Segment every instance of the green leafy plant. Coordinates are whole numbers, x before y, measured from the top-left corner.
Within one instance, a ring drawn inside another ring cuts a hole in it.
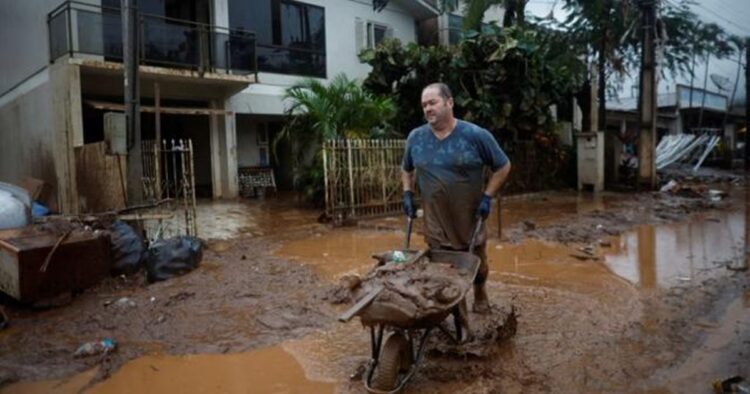
[[[378,96],[363,90],[359,82],[349,78],[341,73],[332,79],[328,85],[317,79],[307,79],[287,89],[285,97],[291,104],[287,111],[289,120],[274,140],[274,152],[281,141],[287,141],[291,147],[294,160],[294,186],[304,200],[318,206],[323,203],[323,174],[321,148],[325,140],[343,138],[376,138],[388,136],[391,129],[389,122],[395,114],[395,104],[390,98]]]
[[[581,87],[586,67],[571,49],[566,36],[555,31],[542,29],[537,30],[515,26],[502,29],[496,27],[487,32],[467,32],[459,45],[454,47],[424,47],[413,44],[402,45],[398,40],[387,40],[376,48],[363,51],[359,58],[373,67],[364,84],[366,89],[384,97],[392,97],[400,110],[392,122],[403,137],[413,128],[425,122],[419,105],[422,88],[432,82],[443,81],[453,88],[455,111],[458,117],[475,123],[490,130],[507,148],[519,141],[528,141],[540,152],[536,157],[544,157],[548,167],[542,170],[552,178],[557,174],[560,161],[571,158],[560,146],[554,133],[555,125],[549,109],[551,105],[569,100],[570,96]],[[534,141],[547,141],[550,143],[538,143]],[[529,144],[525,144],[523,149],[528,149]]]

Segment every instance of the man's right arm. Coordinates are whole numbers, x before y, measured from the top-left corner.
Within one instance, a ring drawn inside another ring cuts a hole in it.
[[[402,168],[401,172],[401,176],[403,191],[405,192],[409,191],[413,192],[415,188],[415,171],[408,172]]]

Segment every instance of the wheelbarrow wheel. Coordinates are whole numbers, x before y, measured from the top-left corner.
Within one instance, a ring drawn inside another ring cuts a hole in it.
[[[404,372],[408,370],[413,362],[412,357],[412,353],[410,344],[403,334],[396,332],[388,337],[382,349],[377,366],[374,372],[372,380],[372,387],[378,390],[389,391],[397,388],[399,372]]]

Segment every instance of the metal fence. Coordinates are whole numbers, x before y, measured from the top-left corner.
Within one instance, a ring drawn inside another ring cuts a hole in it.
[[[234,74],[257,74],[256,38],[253,32],[237,29],[232,29],[185,20],[141,13],[139,15],[140,55],[142,64],[211,71],[225,70]],[[49,13],[47,18],[49,39],[50,58],[51,62],[65,54],[72,55],[78,53],[97,56],[102,56],[106,60],[122,61],[122,26],[119,8],[94,5],[68,0]]]
[[[336,221],[340,222],[347,218],[357,218],[384,215],[401,211],[401,161],[405,145],[405,140],[388,139],[384,140],[338,139],[325,141],[323,150],[326,213]]]
[[[194,167],[194,151],[191,139],[163,140],[160,144],[153,140],[142,140],[143,185],[144,199],[157,207],[152,212],[152,217],[159,222],[149,230],[155,239],[164,237],[183,234],[197,236],[197,224]]]

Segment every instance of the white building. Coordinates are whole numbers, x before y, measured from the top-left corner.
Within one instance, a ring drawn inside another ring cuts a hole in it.
[[[191,138],[195,146],[195,176],[199,197],[230,198],[238,196],[238,167],[274,166],[282,183],[290,166],[272,162],[268,143],[282,123],[285,106],[282,97],[286,88],[306,77],[329,79],[342,72],[353,78],[365,78],[370,67],[359,62],[357,54],[363,48],[391,35],[405,42],[416,42],[419,32],[439,18],[438,9],[424,0],[393,0],[382,12],[374,12],[370,0],[140,0],[141,24],[141,73],[142,138],[153,139],[157,130],[154,112],[159,108],[161,138]],[[0,0],[0,47],[6,55],[0,59],[0,181],[17,182],[26,177],[40,178],[51,187],[51,208],[71,214],[84,209],[76,179],[83,169],[76,165],[76,148],[103,140],[103,114],[123,111],[122,52],[119,0],[74,2],[55,0]]]

